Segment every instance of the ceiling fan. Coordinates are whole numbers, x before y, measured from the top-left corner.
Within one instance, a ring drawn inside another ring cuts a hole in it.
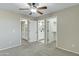
[[[36,12],[42,15],[44,13],[39,10],[42,10],[47,9],[47,6],[45,6],[39,7],[39,3],[27,3],[27,5],[31,8],[19,8],[19,10],[30,10],[29,16],[30,15],[32,15],[32,13],[36,13]]]

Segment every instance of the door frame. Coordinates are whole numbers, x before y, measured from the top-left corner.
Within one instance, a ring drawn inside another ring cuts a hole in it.
[[[30,20],[32,19],[28,20],[28,41],[31,39],[29,38],[30,36],[29,32],[31,31],[29,31],[30,21],[35,21],[36,23],[36,41],[38,41],[38,25],[37,27],[38,23],[37,20]]]
[[[45,44],[48,44],[48,38],[47,34],[48,36],[47,29],[47,20],[50,19],[50,18],[46,19],[45,20],[45,36],[46,40],[45,38]],[[56,38],[55,42],[56,40],[56,46],[57,44],[57,38],[58,40],[57,36],[58,32],[56,32]],[[52,18],[56,18],[57,21],[57,16],[53,16]],[[56,31],[57,29],[58,21],[56,25]]]
[[[20,23],[21,33],[21,38],[20,42],[22,43],[22,20],[27,20],[27,40],[29,40],[29,21],[27,19],[23,18],[20,19]]]
[[[44,44],[46,40],[45,39],[45,20],[43,18],[44,22]],[[40,20],[37,20],[37,36],[39,36],[38,33],[38,21]],[[38,42],[40,41],[38,40],[37,40]],[[38,38],[37,37],[37,39],[38,39]]]

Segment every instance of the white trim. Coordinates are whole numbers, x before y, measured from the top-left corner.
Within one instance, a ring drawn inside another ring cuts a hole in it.
[[[36,27],[37,25],[37,32],[36,30],[37,36],[37,42],[38,40],[38,20],[36,21],[37,23]]]
[[[27,20],[27,39],[29,42],[29,20]]]
[[[21,43],[22,36],[21,29],[21,20],[20,22],[20,45]]]
[[[58,37],[58,21],[57,16],[55,16],[57,21],[57,22],[56,26],[57,24],[56,28],[57,26],[56,30],[57,28],[56,37],[56,47],[58,44],[57,45]]]
[[[21,43],[17,45],[11,47],[5,48],[0,49],[0,50],[4,50],[17,47],[21,46]]]
[[[43,19],[45,20],[45,44],[47,45],[48,44],[47,41],[47,22],[48,18]]]
[[[46,19],[44,19],[44,36],[45,40],[44,38],[44,44],[48,44],[46,42],[47,38],[46,34],[47,36],[46,29]]]
[[[29,37],[29,19],[28,21],[28,32],[27,37],[28,35],[28,42],[30,40]]]
[[[70,52],[77,54],[79,54],[78,52],[72,51],[61,47],[57,47],[56,45],[56,48],[63,50]]]

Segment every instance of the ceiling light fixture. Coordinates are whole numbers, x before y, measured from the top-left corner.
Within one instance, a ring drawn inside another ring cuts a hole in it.
[[[30,12],[32,12],[36,13],[37,11],[35,8],[30,10],[32,11]]]

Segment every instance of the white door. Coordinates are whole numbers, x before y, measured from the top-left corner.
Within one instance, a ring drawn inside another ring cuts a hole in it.
[[[43,44],[45,41],[45,21],[43,20],[38,20],[38,41],[42,42]]]
[[[37,21],[31,20],[29,20],[29,42],[32,42],[37,41]]]
[[[57,21],[56,16],[55,18],[51,18],[47,20],[47,39],[48,43],[52,42],[52,41],[56,40],[57,27]]]

